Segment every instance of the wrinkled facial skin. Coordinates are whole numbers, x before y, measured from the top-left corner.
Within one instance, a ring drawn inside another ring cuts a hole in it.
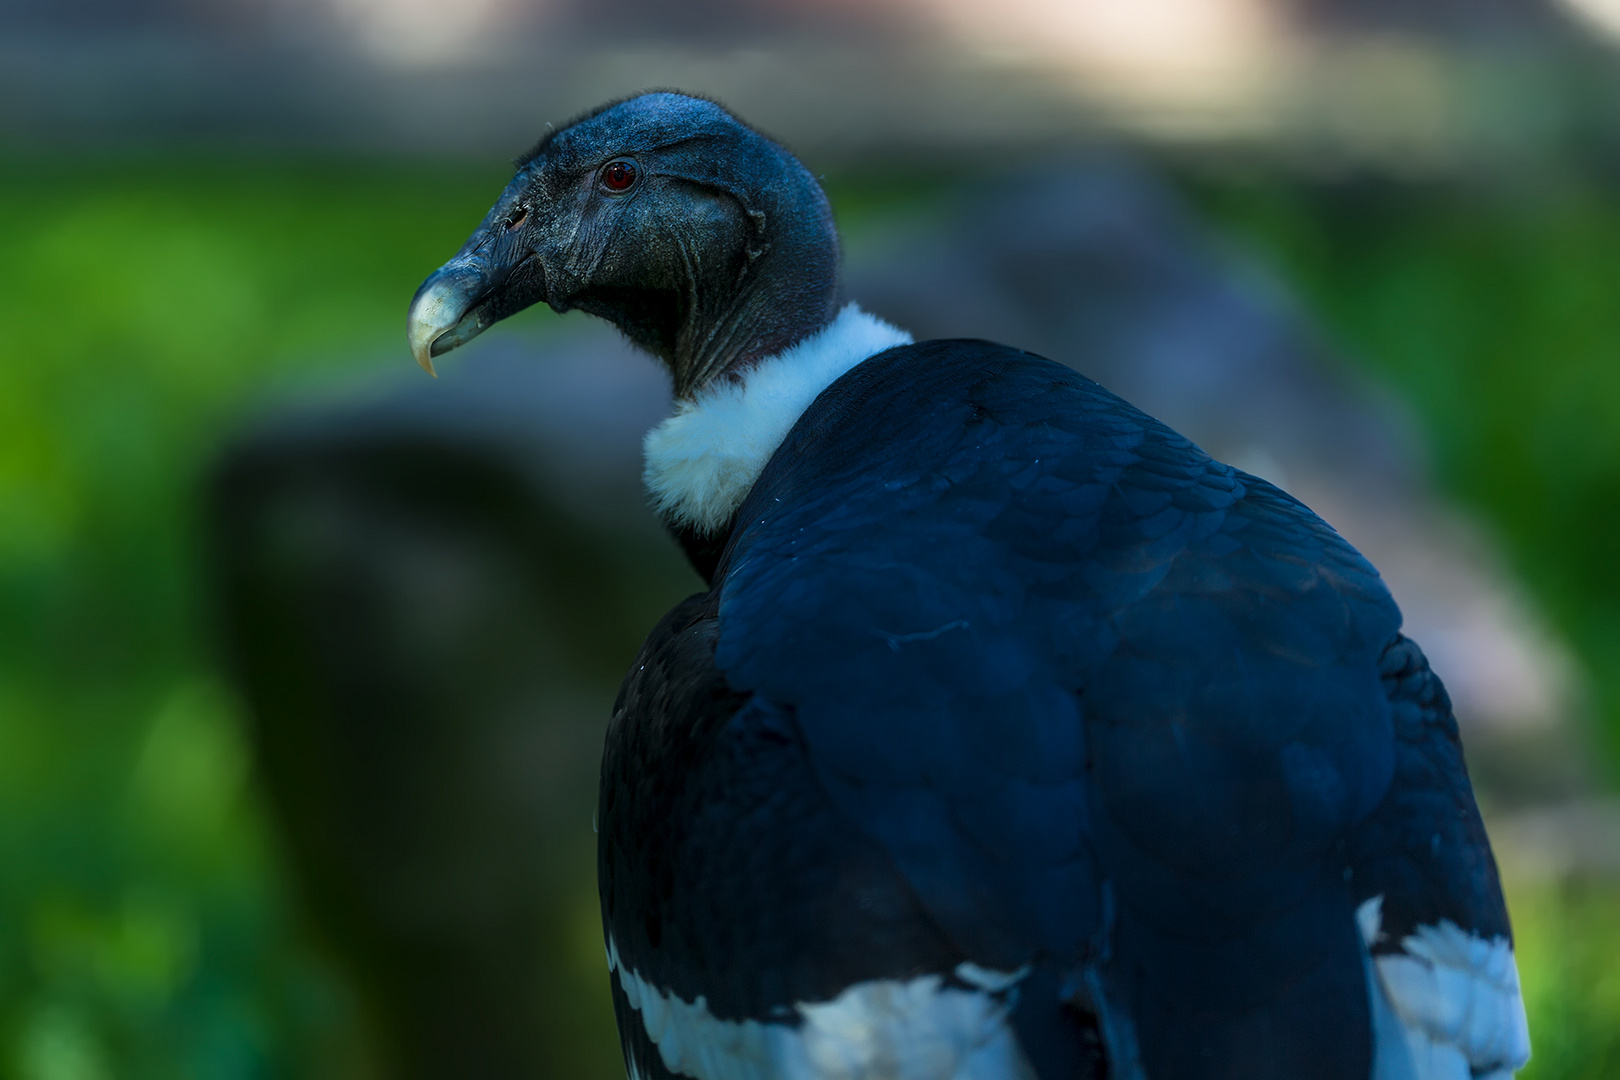
[[[413,354],[426,371],[433,372],[431,359],[467,342],[496,322],[545,298],[545,271],[523,221],[521,174],[513,181],[457,255],[427,279],[413,298],[408,321],[409,339]]]
[[[770,232],[807,216],[814,231],[832,237],[830,213],[816,183],[795,159],[709,102],[673,94],[651,94],[609,107],[550,136],[519,162],[518,172],[459,253],[423,283],[411,305],[411,347],[423,366],[510,314],[543,300],[559,312],[579,309],[608,319],[670,367],[679,393],[707,379],[744,350],[758,320],[748,318],[749,277],[772,246]],[[836,237],[831,242],[830,280],[836,289]]]

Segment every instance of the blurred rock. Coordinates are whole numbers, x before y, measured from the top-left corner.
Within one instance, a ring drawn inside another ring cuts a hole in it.
[[[622,1076],[599,937],[591,818],[603,726],[624,668],[648,625],[698,582],[641,508],[633,431],[668,398],[650,365],[608,342],[569,355],[591,365],[592,381],[570,380],[566,361],[549,369],[488,354],[438,385],[421,382],[373,400],[291,410],[239,440],[217,475],[209,502],[221,626],[236,681],[249,706],[258,768],[301,892],[321,936],[355,976],[379,1030],[384,1075],[410,1077]],[[611,373],[633,358],[640,381],[626,388]]]
[[[1587,876],[1620,880],[1620,799],[1592,797],[1524,811],[1493,821],[1491,833],[1500,861],[1517,875],[1532,881]]]

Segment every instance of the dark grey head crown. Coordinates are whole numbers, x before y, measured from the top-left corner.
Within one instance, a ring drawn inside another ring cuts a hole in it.
[[[465,282],[462,292],[481,291],[458,318],[480,324],[454,327],[431,343],[435,356],[517,309],[543,299],[559,312],[576,308],[606,318],[670,367],[678,395],[685,397],[718,377],[739,372],[823,327],[834,315],[838,280],[838,244],[829,206],[816,180],[793,155],[706,99],[655,91],[603,107],[551,133],[518,162],[518,172],[460,254],[423,285],[413,310],[413,341],[417,338],[416,309],[445,274]],[[602,184],[603,168],[619,160],[630,164],[636,181],[621,193]]]

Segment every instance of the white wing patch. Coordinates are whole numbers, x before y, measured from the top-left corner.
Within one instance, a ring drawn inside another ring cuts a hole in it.
[[[957,965],[953,972],[959,980],[991,994],[1003,993],[1022,981],[1031,972],[1031,966],[1027,964],[1012,972],[1004,972],[978,965],[968,960]]]
[[[799,1024],[722,1020],[710,1014],[703,995],[691,1002],[657,989],[621,963],[615,943],[609,939],[608,960],[632,1009],[637,1011],[667,1070],[697,1080],[1036,1080],[1007,1020],[1011,1004],[990,993],[946,986],[942,975],[932,974],[909,980],[876,980],[852,985],[832,1001],[795,1004]],[[1015,980],[1000,973],[986,972],[1009,988]],[[633,1061],[630,1066],[633,1080],[641,1071]]]
[[[724,382],[706,388],[694,400],[678,402],[675,414],[650,431],[644,441],[644,481],[660,515],[676,526],[693,526],[709,534],[721,529],[741,503],[770,458],[799,417],[825,388],[860,362],[880,352],[913,341],[910,335],[868,314],[852,302],[824,329],[781,353],[764,360],[746,374],[744,383]]]
[[[1530,1043],[1516,965],[1510,944],[1503,938],[1487,940],[1465,931],[1447,919],[1436,926],[1422,926],[1401,941],[1402,952],[1372,956],[1381,1001],[1374,1000],[1375,1031],[1382,1031],[1377,1019],[1381,1009],[1392,1011],[1404,1036],[1404,1048],[1377,1046],[1377,1080],[1506,1080],[1530,1059]],[[1382,896],[1362,903],[1356,914],[1365,944],[1370,948],[1380,935]]]

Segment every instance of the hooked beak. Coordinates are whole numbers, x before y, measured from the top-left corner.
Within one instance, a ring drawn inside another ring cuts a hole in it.
[[[411,352],[421,367],[436,378],[433,359],[467,342],[495,323],[544,297],[544,284],[538,261],[531,255],[515,262],[490,254],[487,247],[479,244],[475,241],[424,281],[412,299],[407,318],[407,336]]]
[[[436,377],[432,359],[470,340],[494,322],[488,315],[488,305],[479,303],[489,291],[483,260],[458,257],[429,276],[418,289],[411,303],[407,319],[408,341],[412,354],[423,369]]]

